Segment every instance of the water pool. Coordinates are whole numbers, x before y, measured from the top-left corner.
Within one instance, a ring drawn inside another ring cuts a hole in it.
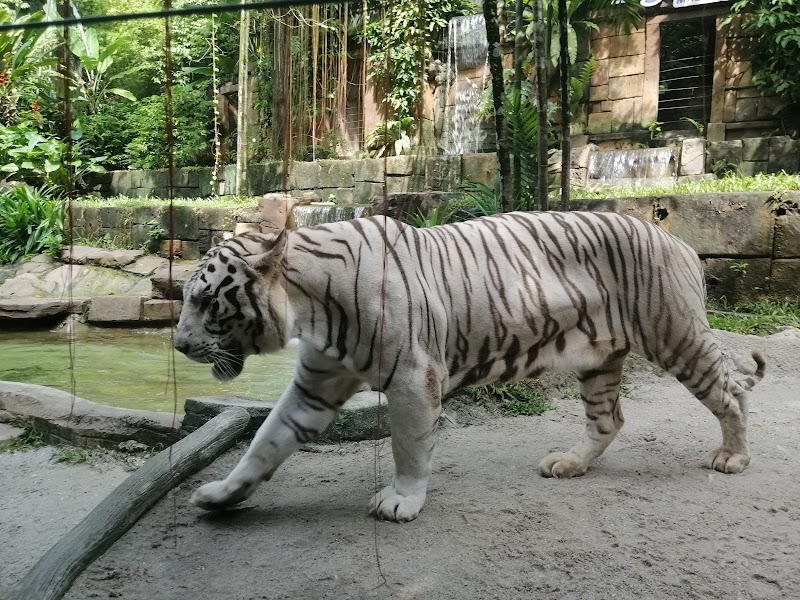
[[[84,399],[112,406],[172,412],[174,408],[174,397],[171,376],[169,330],[89,328],[80,332],[79,339],[73,342],[75,394]],[[194,363],[175,350],[175,380],[177,384],[177,411],[182,414],[184,400],[191,396],[236,395],[259,399],[277,399],[292,377],[297,350],[290,348],[275,354],[248,358],[243,373],[233,381],[222,383],[212,378],[210,365]],[[70,347],[65,337],[58,332],[25,332],[0,333],[0,380],[38,384],[71,392]]]

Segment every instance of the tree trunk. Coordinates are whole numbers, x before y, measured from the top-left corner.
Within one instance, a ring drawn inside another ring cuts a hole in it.
[[[249,49],[250,15],[249,10],[242,10],[240,20],[239,57],[238,85],[237,136],[237,153],[235,177],[236,192],[237,196],[245,196],[248,192],[247,178],[248,138],[248,116],[250,104],[249,65]]]
[[[488,46],[488,60],[492,81],[495,127],[497,139],[497,151],[501,177],[502,205],[504,213],[513,210],[513,204],[511,174],[511,169],[505,108],[505,94],[503,78],[502,51],[497,15],[497,0],[485,0],[483,6]]]
[[[569,61],[568,34],[568,18],[566,0],[558,0],[559,31],[560,45],[560,69],[561,91],[561,150],[562,154],[561,175],[561,193],[560,210],[565,211],[569,210],[571,150],[570,145],[570,121],[571,117],[569,101]]]
[[[548,182],[547,135],[548,131],[547,116],[547,65],[548,59],[546,51],[546,42],[545,38],[546,30],[543,15],[542,0],[532,0],[534,27],[534,42],[537,90],[538,128],[538,158],[537,163],[538,175],[537,179],[538,195],[540,210],[549,210],[548,191]]]
[[[247,410],[237,407],[225,411],[179,442],[150,459],[139,470],[132,474],[103,500],[77,525],[63,537],[29,570],[7,598],[11,600],[58,600],[64,595],[81,572],[127,531],[146,512],[170,490],[192,474],[207,466],[232,445],[245,431],[250,419]]]
[[[514,92],[513,96],[514,108],[514,114],[518,119],[521,103],[521,86],[524,75],[523,72],[523,57],[524,27],[523,22],[524,0],[516,0],[515,7],[515,26],[514,49]],[[513,197],[518,203],[522,196],[522,174],[521,153],[520,149],[516,143],[514,143],[512,158],[513,158],[512,168],[513,180]]]

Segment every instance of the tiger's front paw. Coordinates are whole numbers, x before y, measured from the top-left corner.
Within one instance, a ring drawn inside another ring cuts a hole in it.
[[[202,486],[196,490],[190,498],[190,502],[196,506],[208,511],[218,510],[238,504],[248,498],[257,486],[253,485],[249,486],[244,483],[234,484],[228,483],[224,480],[211,482]]]
[[[540,462],[539,467],[541,475],[545,477],[549,477],[565,479],[584,475],[588,468],[588,464],[581,459],[578,455],[571,452],[566,453],[552,453],[548,455]]]
[[[750,461],[750,456],[746,454],[732,452],[723,448],[719,448],[711,451],[710,462],[711,468],[721,473],[732,474],[741,473],[748,465]]]
[[[397,493],[393,486],[388,486],[374,496],[370,503],[369,514],[375,515],[378,519],[397,522],[408,522],[416,518],[421,511],[426,498],[426,494],[404,496]]]

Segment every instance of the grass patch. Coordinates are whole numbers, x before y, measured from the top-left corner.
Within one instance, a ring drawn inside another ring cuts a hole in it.
[[[120,195],[106,198],[100,198],[92,196],[84,196],[78,199],[81,206],[96,207],[128,207],[132,208],[162,206],[169,204],[169,199],[154,197],[135,198]],[[221,197],[189,198],[176,198],[172,201],[174,206],[180,206],[222,208],[234,208],[257,207],[260,199],[255,197],[219,196]]]
[[[61,447],[54,450],[51,459],[57,463],[75,464],[84,463],[88,463],[99,457],[98,454],[105,454],[101,451],[69,446]]]
[[[758,174],[752,177],[729,175],[718,179],[687,182],[681,182],[671,187],[665,186],[616,188],[593,191],[582,189],[575,189],[572,194],[572,199],[581,200],[607,199],[614,198],[689,194],[735,192],[778,192],[792,190],[800,190],[800,175],[781,174]]]
[[[540,393],[527,383],[521,382],[520,383],[498,384],[491,384],[486,386],[469,388],[465,390],[466,394],[476,403],[483,406],[491,411],[496,410],[507,416],[532,416],[539,415],[552,407],[544,401]]]
[[[26,427],[23,435],[11,441],[3,443],[0,443],[0,453],[5,452],[13,452],[30,450],[44,446],[45,444],[41,434],[30,427]]]
[[[709,323],[712,328],[725,330],[743,334],[762,335],[769,335],[787,326],[800,328],[800,302],[783,302],[767,299],[758,300],[731,305],[724,301],[709,302]]]

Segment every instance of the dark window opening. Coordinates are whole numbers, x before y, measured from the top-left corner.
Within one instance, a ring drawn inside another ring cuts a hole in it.
[[[708,18],[660,24],[660,58],[658,120],[663,131],[669,131],[691,129],[700,126],[704,129],[709,120],[711,103],[714,66],[715,34],[715,18]]]

